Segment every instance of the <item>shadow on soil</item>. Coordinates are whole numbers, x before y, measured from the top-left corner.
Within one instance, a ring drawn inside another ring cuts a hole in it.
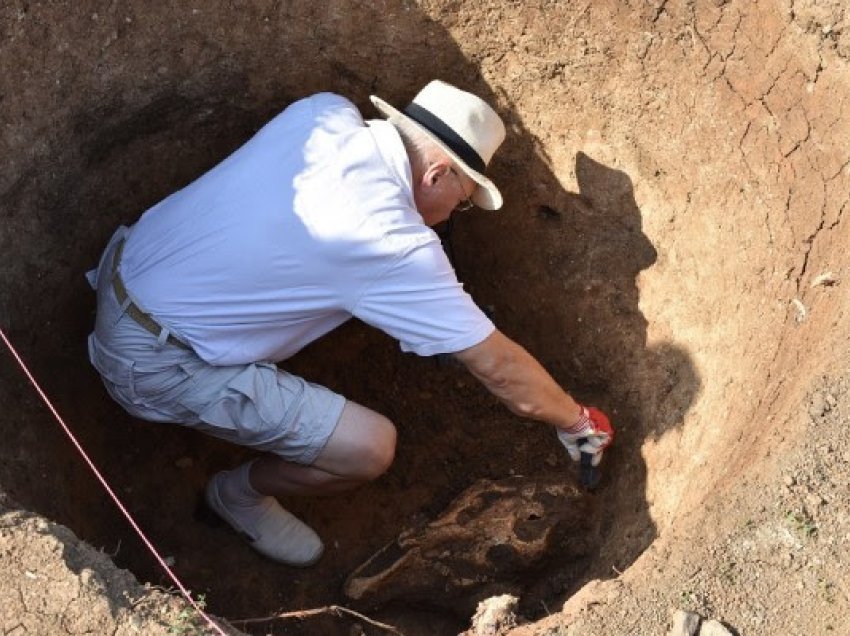
[[[65,77],[77,87],[60,102],[50,81],[38,91],[0,102],[5,120],[33,111],[44,120],[28,144],[0,193],[4,229],[0,244],[6,254],[0,303],[3,325],[118,493],[189,588],[205,595],[212,613],[237,618],[344,602],[340,587],[347,574],[406,527],[435,517],[462,490],[478,479],[560,472],[572,480],[576,474],[549,428],[513,418],[463,371],[402,354],[389,338],[353,321],[298,355],[286,367],[387,415],[399,425],[398,461],[385,477],[344,497],[283,502],[317,528],[328,546],[326,557],[310,570],[293,570],[266,562],[225,529],[200,523],[193,517],[196,499],[211,472],[240,463],[248,452],[179,428],[134,421],[111,402],[87,360],[85,340],[93,322],[94,297],[83,280],[118,223],[132,223],[145,209],[218,162],[289,102],[322,89],[349,95],[371,118],[370,92],[401,106],[435,75],[501,105],[510,135],[491,172],[508,200],[501,213],[476,212],[458,219],[454,242],[459,273],[478,303],[492,308],[497,326],[529,349],[578,400],[607,409],[618,428],[617,443],[605,460],[603,486],[592,498],[600,542],[619,537],[615,566],[623,571],[656,536],[644,496],[646,470],[638,452],[642,442],[680,424],[700,384],[686,353],[673,344],[649,350],[635,277],[655,262],[656,252],[644,234],[629,176],[580,153],[575,160],[579,193],[566,192],[503,95],[491,89],[445,28],[406,2],[335,2],[201,12],[190,29],[177,8],[129,2],[127,10],[138,16],[132,24],[116,13],[103,15],[96,29],[121,28],[113,46],[86,48],[91,28],[88,12],[68,16],[63,8],[44,8],[41,20],[51,25],[46,42],[26,39],[3,43],[4,54],[39,75]],[[146,581],[166,585],[165,578],[5,355],[0,366],[0,393],[6,408],[0,482],[16,501],[70,527]],[[539,616],[592,575],[610,575],[610,553],[577,563],[556,563],[544,579],[530,584],[522,608],[529,617]],[[384,612],[411,634],[457,633],[470,618],[408,606]],[[279,626],[263,624],[263,633],[349,633],[346,619],[321,618]],[[82,67],[58,53],[58,41],[78,42]],[[3,77],[1,93],[13,96],[13,77]],[[35,67],[34,49],[48,51]]]

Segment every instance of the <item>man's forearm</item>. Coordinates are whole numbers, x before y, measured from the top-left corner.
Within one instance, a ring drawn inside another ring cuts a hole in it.
[[[498,331],[496,331],[482,343],[457,354],[458,358],[485,387],[498,398],[513,412],[521,416],[545,422],[561,428],[569,428],[579,420],[580,406],[554,380],[538,361],[522,347]]]

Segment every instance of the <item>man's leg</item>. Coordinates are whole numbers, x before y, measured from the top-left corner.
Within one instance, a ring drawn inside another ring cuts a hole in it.
[[[259,493],[272,496],[291,495],[321,495],[343,491],[379,477],[388,469],[394,458],[396,439],[396,430],[392,423],[383,415],[347,400],[334,432],[312,466],[305,466],[289,462],[275,455],[267,455],[253,462],[250,469],[250,484]]]
[[[396,439],[396,429],[386,417],[347,400],[334,430],[323,449],[311,466],[298,465],[275,455],[265,456],[214,476],[206,489],[209,504],[236,529],[245,535],[254,548],[269,558],[291,565],[306,566],[316,562],[324,550],[321,540],[312,529],[281,507],[274,495],[318,495],[342,491],[376,478],[385,472],[393,461]]]

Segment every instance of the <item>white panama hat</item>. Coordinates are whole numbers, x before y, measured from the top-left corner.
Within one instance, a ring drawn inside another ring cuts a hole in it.
[[[401,112],[377,96],[370,96],[372,103],[388,119],[412,124],[425,133],[450,156],[454,163],[478,185],[471,198],[478,207],[489,210],[500,209],[503,201],[502,196],[495,184],[483,174],[492,157],[506,137],[505,127],[500,117],[488,104],[478,97],[440,80],[433,80],[424,87]]]

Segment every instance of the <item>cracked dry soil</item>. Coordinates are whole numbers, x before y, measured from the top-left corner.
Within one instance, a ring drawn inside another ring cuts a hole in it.
[[[620,434],[605,463],[603,484],[581,505],[583,556],[550,555],[544,575],[538,570],[510,581],[521,597],[512,634],[664,634],[677,607],[719,620],[739,634],[848,634],[848,407],[847,213],[850,197],[850,11],[841,0],[469,1],[465,0],[206,3],[195,6],[134,0],[69,4],[18,0],[0,6],[0,104],[5,169],[0,174],[0,322],[142,526],[212,613],[232,620],[347,602],[341,590],[348,574],[407,529],[428,527],[469,486],[482,480],[576,478],[550,431],[509,415],[460,370],[400,354],[394,342],[360,324],[349,324],[287,363],[290,369],[388,414],[400,428],[398,459],[386,477],[346,497],[284,503],[320,530],[330,550],[313,570],[295,571],[266,563],[230,533],[194,518],[195,500],[210,472],[242,461],[245,452],[177,429],[135,422],[110,402],[86,360],[85,339],[92,322],[93,298],[82,279],[113,230],[220,160],[287,103],[318,90],[348,94],[370,117],[369,93],[401,105],[435,75],[492,101],[509,124],[509,136],[491,171],[507,197],[503,212],[467,214],[458,220],[452,243],[459,275],[478,302],[492,310],[499,327],[527,347],[578,399],[611,412]],[[0,448],[0,632],[7,634],[199,632],[179,600],[157,589],[167,581],[83,465],[7,355],[0,364],[3,444]],[[470,612],[446,609],[443,589],[363,610],[409,634],[455,634],[470,628]],[[258,634],[381,633],[351,616],[323,616],[242,626]]]

